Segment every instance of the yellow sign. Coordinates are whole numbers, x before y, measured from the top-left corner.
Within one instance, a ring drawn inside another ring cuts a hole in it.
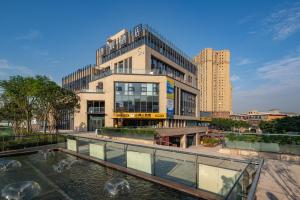
[[[114,112],[114,117],[112,118],[123,118],[140,119],[166,119],[166,113],[126,113],[128,112],[124,113],[120,113],[116,112],[115,114]]]
[[[200,117],[200,121],[209,122],[213,121],[212,120],[212,118],[210,117]]]

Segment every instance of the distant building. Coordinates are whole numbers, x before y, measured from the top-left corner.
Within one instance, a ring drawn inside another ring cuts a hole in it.
[[[231,114],[230,117],[231,119],[236,120],[240,120],[247,121],[253,126],[258,126],[261,121],[270,121],[286,117],[296,116],[298,115],[297,113],[287,112],[281,112],[281,111],[277,109],[273,109],[266,112],[260,112],[256,110],[254,110],[241,114]]]
[[[198,88],[200,92],[199,97],[199,108],[200,112],[211,112],[213,118],[229,118],[232,111],[232,87],[230,79],[230,50],[221,50],[217,51],[210,48],[206,48],[199,53],[193,60],[197,63],[198,71]]]

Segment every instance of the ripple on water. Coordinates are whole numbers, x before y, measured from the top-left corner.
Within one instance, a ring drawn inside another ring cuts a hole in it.
[[[41,189],[40,185],[36,182],[32,181],[24,181],[22,182],[18,182],[10,184],[4,187],[1,191],[1,197],[8,200],[29,200],[39,195]]]
[[[0,160],[0,172],[4,172],[14,170],[21,167],[22,165],[19,161],[15,160]]]
[[[126,194],[130,192],[130,186],[127,180],[126,180],[122,178],[114,178],[105,182],[104,188],[104,192],[106,196],[111,197],[115,197],[121,195]]]

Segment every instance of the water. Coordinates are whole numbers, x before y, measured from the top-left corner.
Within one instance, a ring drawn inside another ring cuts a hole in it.
[[[55,156],[49,156],[45,161],[39,153],[35,154],[11,157],[9,159],[18,161],[23,165],[16,170],[6,171],[1,175],[0,190],[4,189],[8,185],[18,182],[28,181],[29,180],[38,183],[41,189],[39,195],[36,197],[32,197],[33,199],[50,200],[54,199],[57,200],[63,199],[84,200],[110,199],[131,200],[135,199],[152,200],[168,200],[191,199],[185,195],[172,189],[156,184],[144,180],[94,163],[76,158],[76,157],[59,152],[55,152]],[[53,166],[60,166],[58,165],[64,166],[60,172],[56,171]]]
[[[12,171],[17,169],[21,167],[22,165],[19,161],[15,160],[0,159],[0,173],[3,172],[1,173],[8,171]]]
[[[80,160],[78,160],[74,158],[75,159],[70,160],[64,159],[60,160],[58,163],[53,165],[53,167],[54,171],[58,173],[62,173],[66,170],[70,170],[74,164],[75,165],[81,163]]]
[[[44,160],[46,160],[51,157],[54,157],[55,156],[55,152],[51,150],[47,149],[48,150],[39,150],[38,153]]]
[[[18,182],[10,184],[4,187],[1,191],[1,197],[8,200],[28,200],[38,196],[41,190],[41,188],[39,184],[33,181],[24,181],[22,182]]]
[[[127,180],[126,180],[122,178],[114,178],[107,181],[104,186],[104,190],[105,196],[110,197],[116,197],[121,195],[128,194],[130,191],[130,186]]]

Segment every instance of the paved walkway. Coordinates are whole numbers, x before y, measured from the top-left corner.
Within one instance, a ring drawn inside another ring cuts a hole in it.
[[[300,200],[300,165],[293,163],[279,160],[265,159],[265,163],[263,167],[256,193],[258,200]],[[238,159],[255,159],[255,157],[237,155],[223,154],[219,152],[220,146],[214,147],[215,148],[199,146],[197,147],[194,146],[184,150],[184,151],[195,152],[208,155],[226,157]],[[93,133],[81,133],[77,135],[93,138],[99,138]],[[137,142],[135,142],[129,142],[133,144]]]

